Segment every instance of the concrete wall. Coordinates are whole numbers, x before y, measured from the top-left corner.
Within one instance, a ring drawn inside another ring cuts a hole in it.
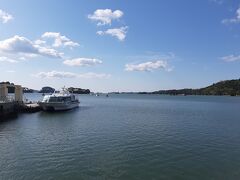
[[[14,116],[17,115],[17,111],[15,102],[8,102],[4,103],[0,103],[0,122],[6,118],[10,117],[14,115]]]
[[[7,101],[8,93],[8,87],[14,87],[15,89],[15,101],[22,102],[23,100],[23,90],[21,86],[19,85],[14,85],[4,84],[0,84],[0,101],[5,101],[3,100]]]
[[[1,84],[0,87],[0,101],[5,99],[7,97],[8,93],[7,85],[5,84]]]
[[[22,102],[23,100],[23,91],[21,86],[17,85],[15,85],[15,101],[17,101]]]

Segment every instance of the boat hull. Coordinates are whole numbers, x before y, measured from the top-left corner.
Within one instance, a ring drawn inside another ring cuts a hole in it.
[[[55,103],[43,102],[39,102],[39,104],[45,112],[46,111],[62,111],[69,110],[79,107],[80,102],[79,104],[79,102],[63,103]]]

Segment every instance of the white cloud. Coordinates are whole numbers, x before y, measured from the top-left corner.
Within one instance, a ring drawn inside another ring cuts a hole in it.
[[[111,76],[110,74],[100,73],[101,74],[97,73],[91,73],[93,72],[78,74],[69,72],[59,71],[52,71],[48,72],[42,72],[38,73],[35,75],[34,75],[35,77],[44,78],[81,78],[94,79],[92,78],[103,79],[110,78]]]
[[[63,53],[58,52],[57,50],[45,47],[42,47],[38,45],[34,46],[38,49],[38,54],[45,56],[57,58],[62,58],[63,54]]]
[[[138,64],[126,64],[125,66],[125,70],[128,71],[146,71],[150,72],[156,69],[163,69],[167,71],[172,71],[172,68],[169,68],[168,65],[167,61],[161,60],[157,60],[159,61],[150,61]]]
[[[97,31],[97,34],[100,35],[110,35],[117,38],[118,40],[123,41],[126,37],[126,35],[128,27],[126,26],[124,27],[109,29],[105,31]]]
[[[34,58],[38,56],[37,54],[24,54],[24,57],[27,58]]]
[[[240,55],[235,56],[237,55],[228,55],[230,56],[225,56],[221,58],[223,60],[227,62],[229,62],[240,61]]]
[[[6,23],[14,18],[13,17],[11,14],[10,14],[0,9],[0,21],[2,21],[2,23]]]
[[[236,17],[230,19],[226,19],[222,20],[222,23],[225,24],[238,23],[240,23],[240,8],[238,8],[236,12]]]
[[[26,57],[22,57],[24,56],[20,57],[19,56],[19,60],[26,61]]]
[[[25,56],[29,58],[34,58],[38,56],[35,54],[25,54]]]
[[[49,71],[51,72],[40,72],[35,75],[36,77],[45,78],[72,78],[76,77],[76,74],[69,72],[53,71]]]
[[[96,34],[100,35],[104,35],[104,31],[97,31]]]
[[[72,66],[93,66],[98,64],[102,64],[102,61],[98,59],[90,58],[76,58],[74,59],[66,60],[63,62],[65,65]]]
[[[5,72],[10,73],[15,73],[17,71],[13,70],[8,70]]]
[[[100,73],[96,73],[91,72],[87,73],[79,74],[78,77],[80,78],[95,79],[107,79],[111,77],[111,75],[110,74]]]
[[[17,56],[16,58],[21,61],[29,61],[27,60],[32,59],[38,57],[38,55],[34,54],[22,54],[22,56]]]
[[[44,41],[40,39],[36,40],[33,42],[38,45],[46,44],[46,41]]]
[[[111,24],[112,20],[116,20],[122,17],[124,13],[121,10],[117,10],[113,11],[110,9],[97,9],[93,14],[89,14],[88,17],[90,19],[99,22],[97,23],[98,27],[100,25],[104,25]]]
[[[0,57],[0,62],[5,62],[12,63],[16,63],[19,62],[15,60],[7,57]]]
[[[58,32],[45,32],[42,36],[42,38],[52,38],[54,41],[55,42],[51,45],[54,47],[66,46],[71,47],[75,47],[80,45],[76,42],[74,42],[65,36],[62,35]]]
[[[33,43],[31,41],[24,37],[18,36],[17,35],[13,37],[2,41],[0,41],[0,50],[6,52],[16,52],[27,53],[31,52],[35,54],[36,52],[37,54],[37,49],[35,48]]]
[[[126,58],[128,61],[139,62],[143,62],[151,60],[163,60],[168,62],[173,60],[174,58],[175,60],[179,59],[173,52],[169,52],[165,53],[161,52],[148,51],[147,50],[144,54],[128,56],[126,56]]]
[[[62,58],[63,53],[61,53],[57,51],[54,49],[49,48],[38,45],[26,38],[21,36],[15,35],[14,37],[0,41],[0,52],[8,53],[11,54],[15,55],[17,53],[25,55],[40,55],[53,58]]]

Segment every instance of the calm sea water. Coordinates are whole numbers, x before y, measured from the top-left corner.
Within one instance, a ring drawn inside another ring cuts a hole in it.
[[[52,113],[42,112],[30,114],[21,114],[18,118],[0,123],[0,179],[59,179],[120,179],[124,180],[133,179],[156,180],[160,179],[205,180],[240,180],[240,97],[182,96],[136,95],[109,95],[111,97],[80,95],[81,104],[80,108],[66,112]],[[40,94],[29,94],[27,98],[35,100],[42,98]]]

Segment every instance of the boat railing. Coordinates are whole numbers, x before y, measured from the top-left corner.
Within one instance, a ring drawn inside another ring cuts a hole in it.
[[[64,94],[69,95],[71,94],[65,86],[60,90],[58,91],[59,90],[55,90],[53,94],[53,95],[55,94],[59,94],[66,95]]]

